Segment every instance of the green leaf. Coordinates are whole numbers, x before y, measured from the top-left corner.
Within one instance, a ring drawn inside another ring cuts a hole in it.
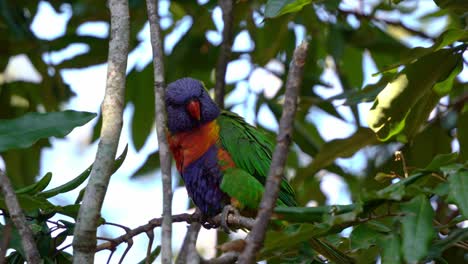
[[[15,191],[16,194],[31,194],[33,195],[43,190],[47,187],[50,182],[52,178],[52,174],[53,173],[49,172],[37,182],[36,183],[25,187]]]
[[[354,228],[350,236],[351,244],[351,248],[352,250],[361,249],[367,249],[371,247],[372,246],[376,245],[376,242],[380,235],[380,233],[370,227],[368,224],[364,223],[355,227]]]
[[[24,250],[22,244],[22,239],[19,233],[18,234],[18,229],[14,227],[14,225],[11,220],[9,223],[4,226],[4,225],[0,224],[0,236],[1,238],[5,238],[7,233],[8,235],[9,233],[10,238],[8,242],[7,249],[10,248],[16,250],[17,255],[24,255]],[[13,253],[9,255],[9,259],[13,254],[15,253]],[[12,263],[10,262],[5,262],[8,263]],[[19,262],[22,263],[24,262]]]
[[[356,105],[363,102],[369,102],[374,100],[377,96],[385,87],[389,81],[389,76],[385,75],[376,83],[367,85],[363,88],[358,90],[354,89],[345,91],[341,94],[332,97],[328,99],[328,101],[341,99],[346,99],[344,105]]]
[[[64,184],[47,191],[39,193],[37,195],[45,198],[49,198],[55,196],[59,194],[68,192],[75,189],[76,188],[84,182],[88,177],[92,169],[93,164],[92,164],[83,172],[75,178],[72,180]],[[122,153],[114,162],[114,167],[112,171],[112,174],[119,169],[126,157],[128,149],[128,145],[127,145]]]
[[[265,17],[267,18],[271,18],[280,16],[288,13],[297,12],[301,10],[305,5],[309,4],[313,1],[311,0],[268,0],[268,1],[265,8]]]
[[[402,212],[406,215],[401,219],[402,227],[402,250],[405,261],[409,263],[416,263],[425,257],[429,251],[430,243],[436,234],[432,224],[434,213],[429,201],[426,196],[421,194],[417,196],[410,201],[402,204],[401,206]]]
[[[462,70],[463,68],[463,62],[460,60],[448,77],[444,80],[435,84],[433,88],[433,89],[440,97],[447,95],[452,89],[454,80]]]
[[[460,157],[462,161],[467,161],[468,159],[468,111],[459,114],[457,122],[457,138],[459,143],[460,149]]]
[[[68,205],[61,207],[60,206],[57,210],[58,213],[68,216],[74,219],[78,216],[78,214],[80,206],[79,204],[71,204],[73,205]],[[74,224],[73,226],[70,228],[74,228]]]
[[[449,188],[449,200],[454,202],[458,207],[461,213],[465,219],[468,219],[468,170],[461,170],[452,175],[448,176]]]
[[[468,33],[466,30],[453,28],[455,29],[450,29],[444,32],[437,38],[432,46],[427,48],[417,47],[402,53],[401,60],[391,65],[386,67],[379,72],[385,72],[393,69],[401,65],[411,63],[416,60],[428,54],[439,50],[458,41],[466,40],[468,37]]]
[[[401,142],[410,142],[421,132],[421,128],[426,124],[430,114],[434,108],[440,101],[440,96],[432,90],[429,90],[422,96],[412,108],[409,113],[405,120],[405,126],[403,130],[397,136],[397,140]]]
[[[174,21],[178,21],[183,18],[186,14],[186,12],[182,4],[175,2],[170,2],[170,5],[169,10],[173,17]]]
[[[403,130],[405,126],[405,120],[411,110],[422,96],[438,82],[447,78],[458,64],[461,59],[460,55],[449,49],[443,49],[425,56],[419,59],[414,63],[409,65],[392,81],[379,93],[371,109],[367,118],[367,122],[369,126],[377,135],[380,140],[386,141]]]
[[[128,75],[126,85],[126,99],[133,104],[134,110],[131,122],[131,133],[134,146],[137,151],[138,151],[142,148],[151,132],[154,124],[154,105],[155,101],[154,96],[153,85],[147,85],[153,83],[153,67],[151,62],[142,72],[134,70]]]
[[[313,172],[325,167],[333,163],[336,158],[341,157],[348,157],[352,155],[365,146],[374,144],[379,143],[373,132],[369,129],[360,127],[353,135],[345,139],[338,139],[332,140],[324,144],[308,168]]]
[[[419,172],[412,175],[411,175],[407,178],[400,180],[400,181],[382,189],[377,191],[375,197],[371,194],[371,198],[376,198],[395,200],[401,200],[401,199],[405,193],[405,187],[406,187],[414,183],[426,175],[427,174]]]
[[[446,197],[448,195],[449,191],[449,184],[446,182],[439,184],[436,188],[432,190],[432,194],[433,193],[441,197]]]
[[[160,167],[160,162],[159,151],[157,150],[152,153],[148,155],[145,161],[131,177],[132,178],[137,178],[148,174],[149,173],[154,171]]]
[[[431,123],[421,132],[415,136],[410,145],[408,144],[404,147],[403,152],[405,156],[407,163],[417,168],[424,168],[430,164],[434,157],[440,154],[447,154],[452,152],[451,147],[451,143],[453,139],[447,131],[443,128],[441,124],[438,120],[435,120]]]
[[[437,241],[431,246],[429,258],[434,258],[438,257],[442,255],[444,251],[452,246],[456,243],[460,241],[468,240],[468,228],[464,228],[460,229],[455,229],[451,231],[448,235],[448,236],[443,239]]]
[[[377,243],[381,250],[381,263],[384,264],[398,264],[402,262],[401,257],[400,244],[401,244],[400,240],[398,236],[394,234],[389,234],[387,235],[378,237],[377,242]]]
[[[56,255],[55,259],[55,263],[58,264],[68,264],[72,263],[72,260],[73,256],[69,253],[61,251]]]
[[[350,86],[350,88],[361,88],[363,83],[363,70],[362,66],[363,62],[363,51],[355,48],[349,45],[345,46],[340,68],[341,68],[340,75],[341,79],[344,79]]]
[[[84,125],[96,116],[96,114],[87,112],[80,112],[69,110],[61,112],[39,113],[29,113],[18,118],[9,120],[0,120],[0,152],[3,152],[9,149],[26,148],[32,145],[41,138],[56,137],[63,137],[72,131],[75,127]]]
[[[73,234],[74,233],[69,233],[71,232],[67,229],[58,234],[53,240],[54,246],[56,248],[62,244],[68,236]]]
[[[457,41],[462,41],[464,42],[468,40],[468,33],[466,30],[462,29],[455,28],[451,28],[444,32],[437,38],[435,42],[431,48],[435,51],[443,48],[447,46],[452,44]]]
[[[468,3],[464,0],[434,0],[434,1],[440,8],[447,9],[454,11],[456,13],[463,14],[463,13],[468,11]]]
[[[448,165],[455,162],[458,156],[458,153],[449,153],[447,154],[439,154],[433,158],[433,159],[428,166],[426,166],[425,170],[432,171],[436,171],[440,170],[440,168]]]
[[[150,255],[146,257],[142,260],[138,263],[140,264],[151,263],[153,263],[155,259],[159,256],[161,249],[160,245],[159,247],[158,245],[150,254]]]
[[[323,220],[323,216],[327,214],[332,215],[336,215],[348,213],[352,212],[359,209],[360,207],[354,204],[349,205],[337,205],[331,206],[309,207],[294,207],[278,206],[274,208],[275,218],[291,222],[308,223],[319,222]]]
[[[17,198],[21,208],[26,211],[33,210],[41,209],[44,210],[49,210],[54,208],[55,206],[44,198],[42,197],[34,196],[26,194],[19,194],[21,195],[17,195]],[[3,196],[1,196],[0,199],[0,209],[8,210],[6,206],[5,201]]]

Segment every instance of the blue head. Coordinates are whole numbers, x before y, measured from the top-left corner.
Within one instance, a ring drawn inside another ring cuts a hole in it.
[[[208,94],[203,85],[200,81],[190,78],[183,78],[169,84],[166,93],[165,100],[168,119],[168,127],[171,133],[189,131],[213,120],[219,116],[220,110]]]

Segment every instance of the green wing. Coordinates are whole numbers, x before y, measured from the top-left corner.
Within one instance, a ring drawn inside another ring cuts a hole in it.
[[[220,186],[222,191],[226,192],[229,196],[238,200],[241,204],[241,210],[245,207],[252,209],[257,209],[262,197],[264,190],[264,188],[262,184],[244,170],[236,168],[231,168],[224,171],[223,175],[223,179]]]
[[[226,192],[229,196],[238,200],[241,204],[241,209],[245,208],[253,209],[257,209],[261,201],[264,191],[264,186],[255,178],[244,170],[237,168],[228,168],[223,173],[223,179],[220,186],[222,191]],[[277,205],[285,205],[281,200],[277,200]]]
[[[274,146],[271,140],[266,134],[245,122],[240,116],[231,112],[223,111],[217,121],[220,127],[220,138],[223,149],[226,149],[237,166],[252,176],[261,183],[262,189],[265,183],[271,162],[272,154]],[[294,191],[288,183],[284,177],[280,188],[279,198],[286,206],[296,206],[296,202],[294,198]],[[239,179],[235,181],[241,181]]]

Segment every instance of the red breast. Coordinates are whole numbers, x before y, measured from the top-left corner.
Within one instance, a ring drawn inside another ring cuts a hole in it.
[[[180,172],[191,163],[199,158],[214,144],[219,140],[219,127],[216,123],[216,121],[212,121],[197,128],[191,131],[176,133],[178,134],[168,134],[168,140],[170,148],[176,162],[177,169]]]

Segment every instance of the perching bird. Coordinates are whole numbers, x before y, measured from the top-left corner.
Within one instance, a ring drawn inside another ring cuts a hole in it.
[[[241,117],[231,112],[220,110],[210,97],[201,82],[191,78],[183,78],[169,84],[166,93],[165,100],[168,120],[168,140],[170,149],[176,162],[176,166],[184,181],[189,195],[206,219],[222,212],[227,213],[224,209],[232,206],[242,212],[254,212],[258,209],[264,190],[264,186],[272,158],[273,144],[266,134],[245,122]],[[316,239],[310,239],[311,244],[317,251],[338,263],[351,263],[344,260],[348,258],[328,244]],[[281,183],[277,205],[296,206],[293,190],[284,177]]]
[[[183,78],[169,84],[165,99],[167,111],[169,132],[168,141],[178,169],[185,183],[189,195],[204,216],[211,217],[220,213],[226,205],[231,205],[240,210],[254,210],[258,208],[264,189],[264,185],[271,161],[273,148],[273,144],[266,134],[245,122],[242,118],[231,112],[220,110],[210,97],[201,82],[190,78]],[[278,204],[290,206],[295,206],[294,191],[284,178],[280,190]]]

